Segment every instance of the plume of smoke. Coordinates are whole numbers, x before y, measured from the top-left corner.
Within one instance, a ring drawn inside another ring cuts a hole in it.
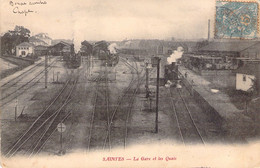
[[[108,50],[109,50],[111,54],[116,54],[117,53],[116,48],[117,48],[117,44],[115,43],[113,43],[108,46]]]
[[[81,42],[84,40],[81,38],[74,38],[74,46],[75,52],[79,52],[81,47]]]
[[[177,59],[180,59],[182,57],[183,53],[183,48],[182,47],[178,47],[177,50],[174,51],[167,59],[168,64],[172,64],[173,62],[177,62]]]
[[[76,53],[80,51],[81,46],[81,42],[84,41],[84,37],[82,36],[82,32],[77,30],[76,29],[73,33],[73,40],[74,48]]]

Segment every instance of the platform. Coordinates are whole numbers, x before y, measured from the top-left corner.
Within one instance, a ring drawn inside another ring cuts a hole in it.
[[[206,80],[202,77],[194,72],[182,66],[179,66],[179,72],[184,76],[186,72],[187,73],[187,77],[186,78],[184,77],[184,78],[190,87],[204,99],[220,116],[225,119],[230,119],[234,117],[242,112],[242,110],[237,109],[232,103],[229,98],[229,96],[219,90],[217,93],[212,92],[211,89],[215,89],[210,87],[210,82]]]

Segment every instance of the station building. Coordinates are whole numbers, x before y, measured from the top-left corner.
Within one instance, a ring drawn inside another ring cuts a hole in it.
[[[47,35],[49,34],[43,33],[39,33],[39,34],[34,35],[36,36],[32,36],[39,40],[43,41],[47,46],[50,46],[52,43],[52,39]]]
[[[26,57],[26,56],[34,54],[34,50],[35,48],[33,44],[26,42],[24,42],[16,46],[16,56],[21,57]]]
[[[260,42],[258,42],[254,44],[249,47],[246,48],[242,50],[241,51],[239,55],[239,58],[242,60],[246,61],[250,60],[248,61],[252,60],[250,61],[255,60],[260,60]]]
[[[256,82],[257,78],[259,78],[259,72],[257,72],[257,70],[259,71],[260,70],[259,67],[260,64],[254,63],[249,63],[245,65],[236,70],[236,90],[241,90],[246,92],[253,88],[253,85],[257,83]]]
[[[256,59],[260,59],[260,56],[258,56],[260,52],[259,50],[260,42],[250,41],[246,41],[248,42],[212,42],[205,46],[199,49],[198,52],[192,53],[187,53],[183,56],[186,58],[187,64],[191,69],[193,69],[198,72],[202,72],[204,70],[229,70],[236,69],[240,66],[247,60],[251,60],[252,58]]]
[[[223,87],[230,87],[237,88],[237,83],[241,80],[241,75],[236,76],[236,70],[244,66],[246,67],[242,69],[241,68],[240,73],[246,69],[247,64],[255,63],[258,64],[260,63],[260,41],[232,41],[230,42],[211,42],[207,45],[201,48],[196,52],[188,52],[184,53],[183,58],[183,62],[184,66],[188,68],[201,75],[218,86]],[[249,71],[245,71],[246,74]],[[245,84],[248,85],[249,83]]]
[[[60,41],[60,42],[54,45],[49,47],[50,53],[55,56],[65,56],[69,55],[74,52],[74,45],[72,44],[70,44],[66,42]]]
[[[35,55],[38,56],[43,56],[48,55],[49,50],[47,46],[39,45],[37,46],[35,46]]]
[[[42,46],[48,46],[48,44],[42,40],[37,38],[34,36],[33,36],[29,38],[29,43],[33,44],[35,46],[41,45]]]

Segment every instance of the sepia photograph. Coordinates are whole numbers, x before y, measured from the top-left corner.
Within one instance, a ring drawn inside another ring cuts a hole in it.
[[[161,1],[151,0],[73,0],[1,0],[0,19],[0,94],[1,150],[0,167],[12,168],[105,167],[153,167],[157,168],[174,167],[221,167],[256,168],[260,166],[260,57],[259,0],[165,0]]]

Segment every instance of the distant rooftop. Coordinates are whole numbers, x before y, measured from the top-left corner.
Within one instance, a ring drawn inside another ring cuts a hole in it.
[[[237,42],[211,42],[206,46],[203,47],[198,50],[201,51],[217,51],[224,52],[222,51],[235,52],[239,52],[246,49],[251,46],[257,44],[255,43],[260,43],[256,41],[251,41],[241,42],[235,41]]]
[[[35,37],[43,38],[48,39],[50,39],[51,41],[51,39],[48,35],[47,33],[38,33],[40,34],[36,34]]]
[[[49,47],[54,47],[59,44],[63,44],[65,46],[69,46],[74,45],[63,41],[61,41]]]
[[[57,43],[64,42],[71,45],[72,43],[73,45],[73,41],[69,39],[56,39],[52,40],[52,45],[59,44]]]
[[[16,46],[21,47],[25,47],[23,46],[28,47],[33,47],[34,45],[30,43],[26,42],[22,42],[24,43],[20,43],[20,44]]]
[[[252,75],[256,75],[257,73],[258,68],[259,70],[260,65],[257,63],[252,63],[248,64],[245,64],[245,65],[241,67],[234,71],[237,73]]]
[[[37,38],[33,36],[29,38],[29,41],[33,43],[36,42],[40,42],[44,44],[45,45],[49,45],[47,43],[40,39]]]

